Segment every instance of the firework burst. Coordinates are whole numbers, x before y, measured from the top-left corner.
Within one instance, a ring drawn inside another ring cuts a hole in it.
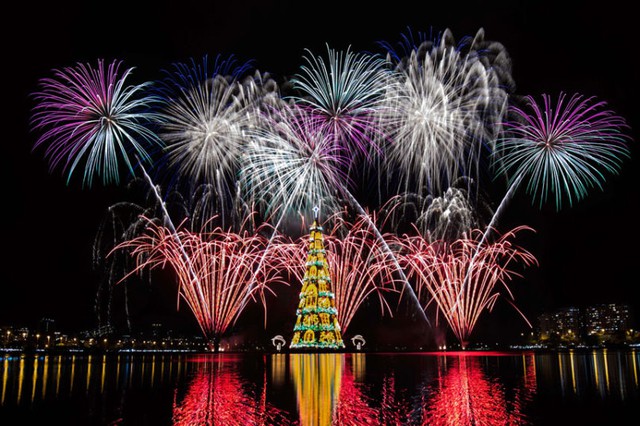
[[[389,66],[383,58],[370,54],[352,52],[349,48],[345,51],[337,51],[327,47],[327,62],[320,57],[314,57],[309,50],[304,58],[306,63],[292,81],[293,87],[300,90],[304,96],[292,98],[299,104],[309,107],[319,120],[327,129],[329,134],[336,143],[345,145],[350,152],[368,155],[379,150],[375,143],[379,136],[379,111],[382,106],[383,95],[394,81],[390,79]]]
[[[148,109],[158,101],[154,96],[143,93],[149,83],[125,86],[125,82],[134,69],[130,67],[121,72],[122,61],[114,61],[108,65],[102,60],[98,60],[97,67],[81,63],[52,72],[55,76],[39,80],[41,90],[34,94],[37,104],[34,109],[31,121],[33,129],[41,132],[33,148],[46,145],[45,155],[49,161],[51,170],[61,168],[67,174],[67,184],[77,168],[84,162],[83,185],[92,186],[94,176],[101,178],[103,185],[120,182],[120,162],[124,163],[132,175],[136,157],[142,161],[151,162],[148,148],[161,146],[161,140],[145,126],[154,122],[158,117]]]
[[[616,174],[620,169],[623,158],[629,158],[628,137],[621,131],[627,127],[623,118],[606,109],[607,103],[575,94],[568,98],[561,92],[555,105],[549,95],[542,95],[542,106],[531,96],[526,96],[524,108],[512,107],[516,120],[505,123],[508,134],[499,141],[495,157],[498,175],[508,175],[510,186],[517,186],[522,179],[526,179],[526,190],[532,197],[532,203],[538,200],[540,208],[553,193],[556,209],[561,209],[563,198],[571,205],[585,197],[589,188],[602,188],[606,173]]]
[[[194,61],[190,64],[176,63],[171,71],[166,71],[166,77],[160,84],[160,92],[163,98],[161,137],[166,143],[166,155],[169,166],[175,170],[178,176],[186,178],[193,184],[210,184],[218,188],[220,195],[228,193],[230,188],[234,189],[234,182],[239,158],[245,138],[244,131],[251,126],[252,116],[249,112],[249,108],[238,83],[238,77],[247,70],[248,65],[234,66],[235,62],[232,57],[226,61],[216,60],[212,67],[205,56],[201,64]]]
[[[251,139],[244,154],[243,166],[240,173],[242,183],[248,198],[258,205],[262,202],[265,212],[269,214],[280,208],[280,217],[292,212],[296,214],[307,211],[323,200],[327,205],[348,180],[345,172],[348,161],[343,148],[334,144],[323,123],[305,109],[294,105],[290,105],[274,113],[270,118],[268,126],[256,129],[250,134]]]
[[[506,105],[507,93],[499,75],[488,59],[480,54],[479,48],[485,44],[482,30],[464,51],[455,44],[448,30],[438,43],[424,43],[396,65],[397,83],[388,86],[383,122],[390,141],[388,145],[389,167],[398,167],[398,178],[404,189],[399,192],[438,193],[447,187],[460,176],[477,177],[483,147],[490,146],[499,130],[499,126]]]

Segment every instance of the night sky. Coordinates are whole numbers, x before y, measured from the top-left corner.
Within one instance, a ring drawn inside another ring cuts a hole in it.
[[[33,326],[44,316],[55,318],[63,329],[81,330],[95,326],[93,307],[100,278],[92,268],[92,244],[107,207],[128,197],[125,187],[83,189],[77,178],[68,185],[58,169],[50,174],[43,150],[31,151],[36,137],[30,132],[28,123],[38,79],[50,76],[50,70],[99,59],[122,59],[126,67],[136,67],[129,84],[156,79],[170,63],[208,56],[235,54],[240,60],[253,60],[255,67],[279,79],[297,73],[306,47],[320,54],[328,43],[333,49],[376,50],[378,41],[396,42],[409,29],[435,34],[449,28],[457,40],[484,28],[487,39],[503,43],[511,57],[517,95],[580,93],[607,101],[609,108],[627,119],[633,139],[638,141],[639,117],[637,22],[626,1],[616,0],[573,9],[557,9],[554,1],[486,1],[467,6],[460,2],[427,2],[417,10],[414,2],[392,1],[381,8],[370,2],[320,2],[311,4],[312,11],[299,12],[299,1],[175,2],[125,2],[121,0],[105,2],[53,2],[37,6],[30,2],[19,2],[15,15],[4,15],[16,26],[3,25],[3,130],[4,152],[2,156],[4,224],[0,308],[0,324]],[[621,302],[630,304],[640,318],[637,270],[640,235],[637,219],[640,199],[636,142],[631,145],[632,158],[624,161],[620,176],[609,175],[603,191],[593,190],[584,201],[557,213],[552,205],[539,210],[522,190],[510,204],[503,218],[503,226],[529,225],[537,231],[527,239],[526,247],[538,258],[540,265],[524,271],[524,278],[511,283],[517,305],[531,320],[544,310],[595,303]],[[176,319],[174,290],[155,287],[137,309],[141,318],[173,318],[194,328],[186,309]],[[495,333],[498,326],[525,328],[517,313],[505,303],[499,302],[493,315],[485,316],[479,332]],[[394,330],[395,319],[384,323],[387,329]],[[500,194],[507,188],[493,188]]]

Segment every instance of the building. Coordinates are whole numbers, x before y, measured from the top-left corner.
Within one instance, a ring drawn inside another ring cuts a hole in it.
[[[614,334],[626,331],[631,328],[631,324],[630,311],[628,305],[616,304],[601,304],[587,307],[584,315],[585,331],[588,335],[600,333],[603,334]]]
[[[552,343],[579,344],[583,343],[599,345],[606,343],[620,343],[634,339],[637,332],[632,329],[631,320],[631,313],[628,305],[611,303],[607,304],[590,305],[581,309],[576,307],[567,307],[551,312],[545,312],[538,316],[538,331],[537,335],[539,343]]]
[[[538,330],[541,339],[548,339],[555,335],[556,336],[579,336],[582,331],[582,317],[580,309],[575,307],[566,307],[550,313],[543,313],[538,318]]]
[[[40,321],[38,329],[41,334],[53,334],[55,330],[55,320],[51,318],[43,317]]]

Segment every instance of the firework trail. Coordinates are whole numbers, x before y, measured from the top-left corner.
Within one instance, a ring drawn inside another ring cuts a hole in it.
[[[42,132],[35,143],[34,149],[46,144],[45,156],[49,159],[50,170],[60,167],[66,173],[68,183],[77,168],[84,162],[83,185],[92,186],[94,177],[100,177],[103,184],[120,183],[120,162],[124,162],[130,173],[133,174],[132,155],[148,163],[152,161],[146,150],[150,147],[160,147],[162,143],[155,134],[145,126],[157,121],[157,116],[148,109],[158,101],[153,95],[140,95],[150,83],[125,86],[126,80],[132,72],[133,67],[120,72],[122,61],[114,61],[107,66],[103,60],[98,60],[97,69],[89,64],[80,64],[53,71],[54,77],[39,80],[41,90],[34,94],[37,104],[34,108],[31,122],[33,130]]]
[[[510,242],[520,231],[532,229],[527,227],[518,227],[502,235],[495,243],[479,247],[479,241],[484,233],[476,229],[469,238],[457,240],[451,243],[446,241],[429,242],[422,236],[401,236],[397,242],[401,247],[399,258],[400,262],[408,271],[408,276],[415,281],[419,296],[424,300],[426,292],[436,304],[439,312],[443,315],[455,335],[464,348],[481,314],[486,309],[491,310],[500,294],[496,287],[502,286],[512,301],[514,297],[506,283],[516,274],[509,266],[513,263],[523,263],[526,267],[536,263],[535,257],[528,252],[514,245]]]
[[[382,316],[387,312],[392,316],[392,312],[385,297],[386,294],[398,292],[393,274],[394,266],[390,258],[385,253],[380,241],[370,227],[368,218],[360,216],[352,223],[340,218],[335,219],[337,225],[333,228],[331,233],[324,236],[327,260],[330,266],[332,289],[335,295],[335,302],[343,336],[355,314],[370,295],[377,294]],[[303,236],[294,241],[289,241],[274,250],[285,258],[281,262],[301,283],[305,272],[305,265],[299,260],[305,258],[308,248],[308,237]]]
[[[386,147],[388,159],[387,163],[388,175],[397,181],[401,192],[438,194],[460,176],[479,177],[481,155],[488,146],[489,150],[500,131],[500,124],[506,107],[509,76],[509,63],[503,48],[498,44],[484,41],[484,32],[480,30],[473,39],[465,39],[464,49],[455,44],[448,29],[439,41],[422,43],[418,48],[412,49],[408,57],[403,58],[395,67],[397,83],[388,86],[383,110],[385,132],[390,140]],[[397,175],[390,173],[397,168]]]
[[[241,313],[245,305],[244,301],[249,293],[251,297],[260,292],[271,291],[269,286],[277,282],[286,284],[276,272],[281,269],[277,261],[262,263],[263,267],[259,271],[254,272],[255,265],[264,254],[268,241],[257,233],[235,233],[218,228],[211,233],[194,233],[187,231],[175,231],[159,225],[149,220],[146,233],[116,246],[114,250],[128,249],[136,261],[136,266],[124,279],[145,269],[152,269],[169,265],[176,274],[179,285],[179,297],[184,299],[194,315],[204,335],[216,344],[221,336]]]
[[[138,204],[131,202],[118,202],[108,208],[98,229],[93,246],[93,269],[100,271],[101,281],[96,295],[95,310],[97,317],[98,327],[112,325],[112,303],[114,295],[115,284],[122,275],[127,273],[130,267],[129,262],[130,257],[121,252],[110,256],[106,256],[117,244],[133,238],[141,233],[146,226],[147,222],[143,217],[155,217],[155,208],[145,208]],[[123,288],[124,302],[124,311],[127,330],[131,330],[129,307],[128,285]],[[103,308],[105,319],[103,319]]]

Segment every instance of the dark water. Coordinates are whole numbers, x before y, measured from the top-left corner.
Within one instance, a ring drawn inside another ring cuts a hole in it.
[[[240,354],[198,355],[176,354],[66,355],[9,355],[0,360],[0,425],[60,424],[67,425],[413,425],[505,425],[525,424],[612,425],[640,424],[637,407],[640,400],[638,352],[593,351],[543,354],[533,353],[491,353],[487,352],[392,354]]]

